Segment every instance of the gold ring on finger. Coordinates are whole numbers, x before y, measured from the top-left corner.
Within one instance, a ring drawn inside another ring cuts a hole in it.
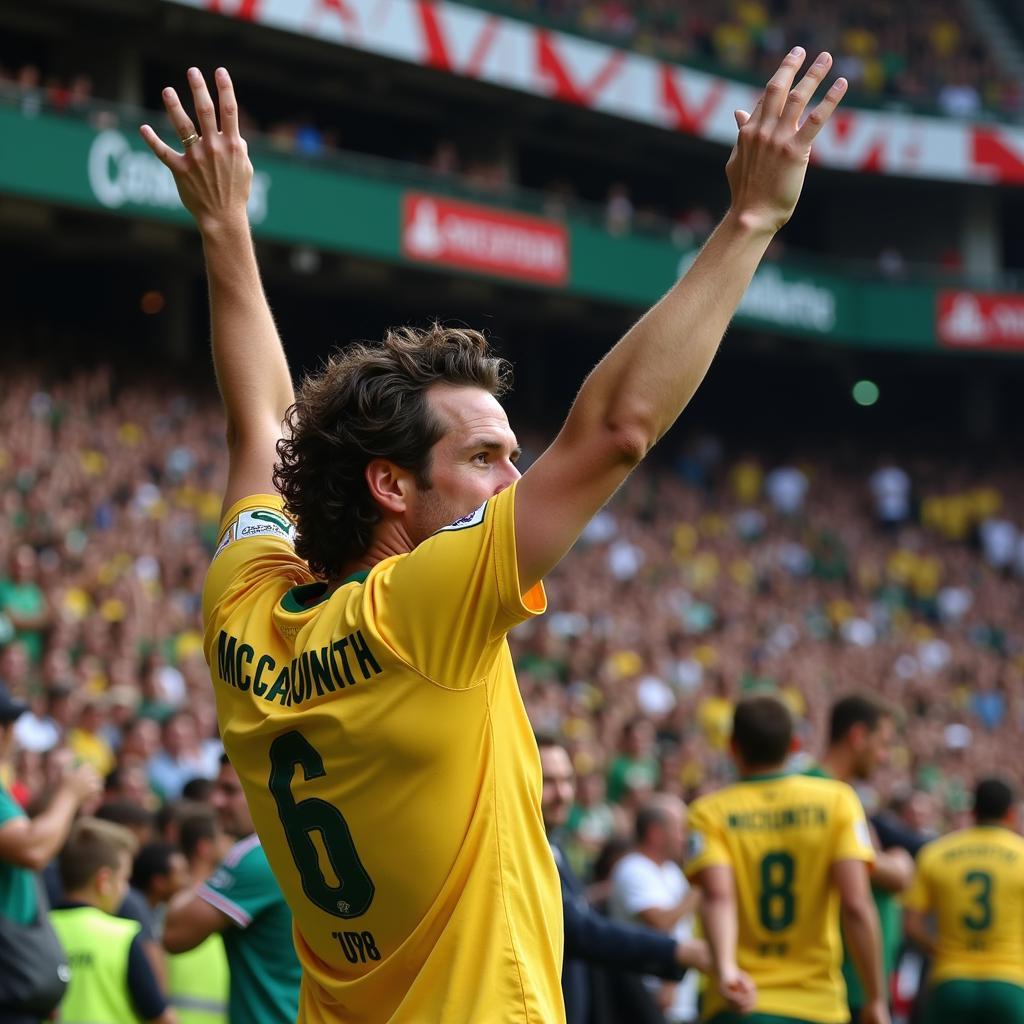
[[[182,140],[182,144],[186,149],[200,141],[200,135],[194,131]]]

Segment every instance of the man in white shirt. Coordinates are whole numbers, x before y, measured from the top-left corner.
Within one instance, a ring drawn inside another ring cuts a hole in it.
[[[694,914],[699,900],[698,893],[690,888],[678,863],[684,851],[686,827],[686,807],[677,797],[657,794],[637,815],[635,848],[617,864],[612,874],[609,907],[612,917],[617,920],[642,924],[683,940],[692,939]],[[673,991],[664,991],[665,983],[654,977],[644,979],[663,1007],[666,1019],[673,1024],[692,1024],[698,1018],[696,973],[692,972],[680,984],[667,986]]]

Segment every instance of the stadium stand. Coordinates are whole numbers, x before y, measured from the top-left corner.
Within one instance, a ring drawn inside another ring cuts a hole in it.
[[[690,801],[734,779],[727,748],[733,706],[746,693],[780,692],[799,720],[800,765],[822,753],[830,702],[855,690],[882,696],[898,716],[889,762],[859,791],[881,835],[925,839],[967,823],[975,781],[997,773],[1024,787],[1018,753],[1024,734],[1024,491],[1019,472],[1019,295],[1024,215],[1013,160],[1004,160],[998,189],[915,176],[913,170],[815,168],[802,203],[688,417],[690,438],[671,437],[598,518],[548,584],[551,612],[511,636],[518,675],[533,727],[566,743],[579,781],[562,846],[599,906],[647,799],[663,793]],[[13,260],[0,407],[0,496],[8,529],[0,531],[0,682],[30,707],[19,720],[8,791],[21,806],[36,812],[74,758],[107,778],[103,804],[114,815],[135,808],[140,842],[179,841],[153,823],[175,819],[183,797],[207,803],[221,750],[200,633],[199,592],[215,543],[225,460],[222,417],[207,369],[205,308],[195,241],[157,202],[102,207],[88,190],[55,196],[34,184],[0,196],[0,234]],[[530,457],[537,455],[581,375],[707,234],[721,205],[722,147],[688,130],[670,132],[365,53],[160,2],[126,27],[110,11],[91,20],[57,0],[41,0],[59,30],[1,12],[0,108],[24,139],[57,137],[53,124],[134,140],[139,108],[158,109],[160,87],[189,62],[233,62],[255,163],[394,194],[394,222],[407,189],[464,200],[491,214],[525,211],[566,227],[572,255],[566,280],[553,288],[406,260],[398,236],[370,250],[279,221],[257,236],[264,275],[296,370],[315,364],[332,341],[379,336],[384,324],[440,316],[488,325],[523,371],[512,420]],[[998,64],[956,0],[925,5],[764,0],[686,5],[540,0],[482,0],[477,6],[752,82],[792,40],[832,45],[864,108],[942,112],[959,131],[965,117],[1021,117],[1021,85]],[[839,414],[837,394],[878,368],[888,405]],[[938,335],[945,315],[982,354],[949,355]],[[586,262],[607,264],[606,293],[576,280]],[[109,30],[114,59],[100,63],[89,50]],[[270,191],[274,201],[299,189],[283,173]],[[159,44],[133,48],[140,23]],[[886,303],[897,292],[909,301],[898,318]]]
[[[1022,111],[1020,82],[1003,70],[978,32],[972,29],[965,3],[955,0],[920,5],[881,0],[865,3],[850,1],[823,6],[804,0],[735,0],[725,5],[708,0],[682,6],[658,0],[628,4],[618,0],[483,0],[479,5],[516,16],[540,19],[557,26],[672,60],[695,61],[726,75],[744,74],[756,78],[769,73],[795,38],[807,40],[809,51],[833,46],[837,60],[835,72],[849,78],[852,96],[863,101],[934,109],[950,116],[969,117],[991,112],[1018,117]]]

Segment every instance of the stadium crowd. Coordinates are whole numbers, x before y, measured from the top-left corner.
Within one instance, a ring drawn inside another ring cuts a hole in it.
[[[850,0],[824,5],[805,0],[732,0],[727,4],[705,0],[679,5],[662,0],[628,3],[617,0],[486,0],[485,6],[528,17],[540,17],[570,29],[576,29],[618,45],[678,61],[697,60],[709,62],[727,74],[739,72],[759,78],[770,74],[795,38],[805,41],[809,54],[826,47],[836,55],[835,73],[849,78],[852,94],[865,100],[895,105],[935,107],[949,116],[968,117],[990,111],[1019,116],[1024,98],[1019,82],[1003,70],[974,31],[962,0],[943,0],[925,5],[876,0],[866,3]]]
[[[973,461],[909,451],[880,458],[808,445],[793,451],[730,451],[709,435],[637,472],[548,582],[551,611],[511,637],[522,692],[535,730],[564,742],[578,780],[577,797],[560,839],[576,873],[599,884],[633,837],[638,812],[654,799],[692,800],[734,778],[727,745],[735,701],[763,689],[781,694],[799,722],[800,758],[809,762],[822,753],[829,705],[840,695],[859,690],[885,700],[899,723],[885,763],[861,794],[869,813],[889,813],[925,838],[966,822],[975,780],[998,773],[1024,785],[1018,751],[1024,739],[1024,639],[1019,614],[1024,584],[1024,489],[1008,460]],[[90,765],[104,781],[102,796],[79,784],[83,810],[136,827],[149,860],[135,867],[140,888],[158,873],[163,880],[150,905],[162,906],[189,883],[189,872],[169,861],[184,852],[198,877],[213,864],[196,865],[198,837],[182,848],[181,821],[205,812],[182,796],[208,805],[223,774],[210,679],[201,648],[199,594],[216,538],[225,456],[221,413],[216,398],[155,381],[123,380],[108,366],[56,379],[9,371],[0,405],[0,497],[7,526],[0,538],[0,684],[30,709],[17,719],[6,787],[21,806],[36,814],[77,765]],[[527,461],[541,441],[526,438]]]

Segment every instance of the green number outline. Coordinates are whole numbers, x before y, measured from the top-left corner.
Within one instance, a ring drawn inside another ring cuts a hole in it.
[[[296,802],[291,789],[296,766],[302,766],[306,782],[326,776],[322,756],[299,731],[292,730],[277,737],[270,746],[271,770],[268,785],[275,802],[285,835],[306,896],[316,906],[334,916],[347,919],[364,915],[374,899],[375,886],[359,857],[345,817],[338,808],[323,799],[312,797]],[[320,869],[319,856],[310,834],[315,831],[319,831],[332,868],[341,885],[330,886]]]

